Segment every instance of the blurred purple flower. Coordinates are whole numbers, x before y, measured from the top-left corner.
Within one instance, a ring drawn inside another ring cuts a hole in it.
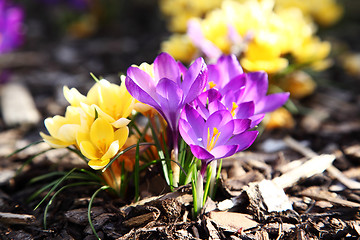
[[[19,7],[8,4],[6,0],[0,0],[0,54],[12,51],[23,43],[23,35],[22,31],[23,23],[23,10]]]
[[[206,85],[207,81],[207,67],[203,59],[199,57],[187,70],[182,64],[178,63],[167,53],[161,53],[155,60],[153,66],[154,76],[150,76],[149,74],[137,67],[130,67],[127,71],[127,76],[125,82],[127,88],[129,92],[133,97],[141,102],[149,105],[156,109],[164,118],[167,122],[173,136],[174,149],[177,150],[178,130],[178,124],[181,111],[186,104],[191,102],[202,92]]]
[[[256,72],[244,73],[235,55],[230,55],[226,56],[224,55],[219,58],[216,64],[208,65],[209,78],[208,79],[208,88],[217,88],[223,97],[222,101],[228,109],[233,109],[235,106],[235,115],[237,107],[241,104],[252,101],[254,102],[254,115],[252,119],[255,125],[259,123],[263,117],[265,113],[271,112],[280,107],[289,99],[289,93],[287,92],[278,93],[267,95],[268,87],[268,75],[264,72]]]
[[[215,100],[208,104],[207,107],[209,111],[204,115],[205,110],[200,107],[192,106],[188,104],[184,108],[179,121],[179,130],[181,135],[185,142],[189,145],[194,156],[202,161],[201,175],[205,174],[206,168],[209,163],[214,160],[230,156],[249,147],[254,141],[258,133],[257,131],[248,131],[251,126],[251,120],[247,119],[234,119],[232,114],[219,100]],[[245,116],[247,114],[248,108],[242,108],[238,111],[243,111]],[[212,92],[207,91],[206,94],[216,94],[213,89]],[[208,114],[209,114],[205,119],[204,116]]]

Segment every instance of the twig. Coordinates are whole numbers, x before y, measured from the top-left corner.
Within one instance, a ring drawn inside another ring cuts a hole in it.
[[[293,185],[302,178],[308,178],[316,174],[321,173],[330,167],[333,161],[335,160],[335,156],[333,155],[323,154],[325,155],[316,156],[306,162],[300,166],[284,174],[279,177],[273,179],[272,182],[276,184],[278,186],[282,188],[286,188],[291,186]]]
[[[326,169],[331,176],[336,179],[349,189],[360,189],[360,183],[345,176],[342,172],[332,165],[329,165]],[[307,157],[315,157],[319,155],[317,154],[309,148],[305,147],[298,142],[294,139],[288,136],[287,135],[284,140],[287,145],[291,148],[297,151]],[[335,157],[333,154],[334,158],[335,160]]]

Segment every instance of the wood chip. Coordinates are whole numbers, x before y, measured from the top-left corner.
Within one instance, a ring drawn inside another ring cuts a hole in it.
[[[124,221],[123,222],[124,226],[131,228],[145,225],[150,222],[157,220],[160,215],[160,212],[157,208],[153,207],[150,209],[152,210],[151,212],[136,216],[131,218]]]
[[[209,215],[210,219],[211,219],[218,225],[224,228],[228,228],[232,230],[237,231],[240,229],[246,230],[258,226],[258,223],[252,219],[252,216],[247,214],[232,212],[212,211]]]
[[[4,85],[1,93],[1,106],[4,123],[9,126],[23,125],[21,126],[36,125],[40,120],[40,114],[36,108],[34,101],[30,93],[25,86],[17,83],[9,83]]]
[[[280,187],[285,188],[293,186],[293,185],[301,179],[306,178],[308,178],[316,174],[321,173],[331,166],[332,162],[336,159],[334,155],[324,154],[325,155],[316,156],[306,162],[297,168],[290,171],[286,173],[279,177],[272,179],[273,183],[274,183]]]
[[[266,206],[268,212],[280,212],[292,209],[292,205],[285,193],[283,189],[279,187],[271,181],[267,180],[263,180],[258,184],[259,188],[259,191],[262,197],[262,200]]]
[[[350,189],[360,189],[360,183],[351,179],[347,177],[343,174],[336,168],[332,165],[332,161],[331,163],[326,169],[330,174],[333,178],[335,178],[340,182]],[[290,137],[285,137],[285,142],[292,148],[303,154],[304,156],[309,157],[314,157],[318,156],[317,154],[310,149],[305,147],[300,144],[295,140]],[[333,157],[335,161],[335,157],[334,155],[328,155]],[[329,159],[330,161],[330,157],[328,157]]]
[[[318,187],[310,187],[298,193],[300,195],[309,197],[316,200],[322,200],[327,201],[331,203],[347,207],[354,207],[359,208],[360,206],[360,204],[355,202],[353,202],[339,198],[338,196],[337,198],[337,194],[328,192],[328,191],[323,190]]]
[[[17,214],[4,212],[0,212],[0,222],[11,225],[14,224],[25,225],[29,225],[33,224],[36,220],[35,216],[26,214]]]

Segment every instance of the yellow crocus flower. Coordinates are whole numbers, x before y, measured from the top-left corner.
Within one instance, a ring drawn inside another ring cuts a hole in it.
[[[135,100],[128,92],[124,84],[119,85],[111,83],[104,79],[102,79],[95,84],[89,91],[86,97],[73,88],[71,89],[64,87],[64,96],[72,106],[81,106],[88,115],[95,118],[96,114],[100,116],[110,122],[114,127],[119,128],[126,126],[130,122],[127,118],[131,113],[134,106]]]
[[[89,166],[96,170],[103,168],[109,163],[110,159],[114,157],[124,145],[129,135],[129,131],[127,127],[123,127],[114,131],[113,126],[106,120],[100,117],[98,117],[92,124],[89,131],[82,131],[78,132],[76,138],[77,144],[82,154],[90,160],[88,163]]]
[[[185,63],[189,63],[195,59],[196,53],[196,49],[187,35],[179,34],[175,34],[171,36],[170,37],[170,38],[162,43],[161,46],[162,51],[169,53],[172,56],[176,59],[180,61]]]
[[[324,60],[329,54],[331,49],[331,45],[329,42],[325,41],[320,41],[320,39],[316,37],[312,37],[305,40],[302,45],[297,48],[295,48],[292,52],[297,62],[306,64],[307,63],[315,64],[315,66],[317,62],[325,61]],[[325,64],[324,68],[328,67]]]
[[[269,33],[264,33],[263,35],[259,33],[260,38],[258,37],[252,42],[248,46],[243,58],[240,59],[240,63],[246,70],[251,71],[256,71],[263,70],[269,73],[274,73],[284,69],[288,66],[288,60],[282,57],[281,56],[281,49],[278,45],[280,42],[276,40],[276,35]],[[274,37],[273,41],[270,41],[271,37]]]
[[[76,144],[76,136],[78,131],[82,128],[87,126],[87,120],[85,117],[86,114],[78,107],[68,106],[65,115],[65,117],[57,115],[51,118],[47,118],[44,122],[47,129],[50,135],[40,132],[41,137],[53,148],[63,148],[72,145]]]

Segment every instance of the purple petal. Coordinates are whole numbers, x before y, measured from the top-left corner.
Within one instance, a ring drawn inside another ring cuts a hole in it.
[[[196,145],[190,145],[191,151],[196,158],[203,160],[211,160],[215,158],[215,157],[204,148]]]
[[[254,102],[250,101],[252,102],[245,102],[238,104],[238,108],[235,111],[235,118],[238,119],[246,119],[254,115],[254,111],[255,107]]]
[[[212,65],[208,65],[208,83],[211,82],[213,82],[217,86],[216,88],[222,87],[221,77],[220,72],[220,67],[214,64],[210,64]],[[207,89],[210,89],[209,83],[207,86]]]
[[[198,144],[196,133],[193,131],[193,127],[186,121],[184,119],[180,119],[179,122],[179,131],[181,136],[185,142],[189,145],[194,144]]]
[[[231,156],[235,153],[236,153],[237,147],[236,145],[223,145],[216,147],[209,152],[217,159],[223,158]]]
[[[218,59],[221,54],[221,50],[214,44],[209,40],[205,38],[202,32],[201,26],[199,22],[195,20],[192,20],[188,21],[188,27],[187,34],[195,46],[203,52],[208,58],[213,59]]]
[[[180,62],[176,62],[178,63],[179,71],[180,69],[180,74],[183,76],[185,76],[186,71],[187,73],[187,68]],[[181,84],[180,82],[179,85]]]
[[[221,67],[221,70],[224,78],[227,79],[227,82],[225,83],[229,82],[235,77],[243,73],[243,70],[240,64],[235,55],[231,54],[232,55],[224,55],[220,57],[216,64]]]
[[[214,148],[219,147],[217,146],[225,145],[226,143],[233,135],[235,124],[233,120],[230,121],[224,125],[220,127],[217,127],[217,128],[219,132],[218,138]],[[212,134],[212,131],[209,132]]]
[[[129,77],[127,76],[125,80],[125,84],[128,91],[133,97],[141,102],[149,105],[153,107],[158,110],[160,109],[160,107],[156,100],[140,87]]]
[[[221,96],[220,92],[215,89],[210,89],[202,93],[198,96],[197,101],[200,101],[204,106],[210,102],[221,100],[222,96]]]
[[[183,92],[175,82],[166,78],[161,79],[156,87],[156,92],[158,97],[158,101],[165,118],[169,125],[172,130],[177,130],[177,123],[180,116],[180,111],[183,107]]]
[[[251,123],[250,128],[252,128],[258,125],[263,119],[265,115],[266,114],[257,114],[255,115],[250,117]]]
[[[185,142],[190,145],[190,144],[203,145],[202,133],[204,129],[204,126],[205,122],[201,115],[194,109],[190,106],[186,104],[181,115],[181,118],[179,124],[180,133],[182,136]],[[191,140],[187,139],[191,137]],[[190,128],[192,129],[187,129]]]
[[[157,57],[154,62],[154,76],[156,80],[159,80],[163,78],[167,78],[177,83],[181,82],[180,81],[180,72],[178,64],[168,53],[162,53],[157,56]]]
[[[280,107],[288,100],[290,93],[286,92],[282,93],[278,93],[272,94],[266,96],[260,101],[256,104],[255,110],[255,114],[271,112]]]
[[[243,88],[246,86],[246,78],[247,80],[246,74],[241,74],[237,76],[233,78],[233,79],[223,86],[223,87],[220,91],[223,95],[229,91],[231,90],[235,90]]]
[[[246,131],[250,128],[251,124],[251,120],[247,119],[234,119],[234,130],[233,134],[236,135],[242,133]]]
[[[255,140],[258,134],[258,132],[256,131],[248,131],[241,134],[237,135],[230,139],[227,143],[227,145],[237,145],[237,148],[236,152],[238,152],[242,151],[251,146],[251,145]]]
[[[209,102],[208,107],[208,112],[210,115],[217,111],[222,110],[227,110],[226,106],[222,103],[219,101],[211,101],[213,102]]]
[[[268,77],[267,73],[259,71],[260,72],[253,72],[247,73],[246,90],[244,94],[244,98],[243,101],[254,101],[257,105],[257,102],[267,94],[268,84]]]
[[[207,81],[207,67],[203,59],[202,58],[198,58],[189,68],[184,77],[184,79],[181,85],[184,92],[185,98],[184,102],[189,103],[195,99],[200,93],[202,93],[204,88],[205,88]]]
[[[150,78],[152,77],[144,71],[142,70],[137,67],[129,67],[127,71],[127,77],[128,77],[136,84],[149,94],[153,96],[153,94],[155,91],[156,84],[154,80],[155,79]]]
[[[215,127],[219,130],[225,125],[229,122],[233,120],[232,116],[230,112],[226,110],[220,110],[210,115],[206,122],[204,126],[203,137],[203,139],[208,139],[208,128],[210,131],[210,137],[212,136],[214,127]],[[233,124],[232,127],[231,131],[233,131]]]

